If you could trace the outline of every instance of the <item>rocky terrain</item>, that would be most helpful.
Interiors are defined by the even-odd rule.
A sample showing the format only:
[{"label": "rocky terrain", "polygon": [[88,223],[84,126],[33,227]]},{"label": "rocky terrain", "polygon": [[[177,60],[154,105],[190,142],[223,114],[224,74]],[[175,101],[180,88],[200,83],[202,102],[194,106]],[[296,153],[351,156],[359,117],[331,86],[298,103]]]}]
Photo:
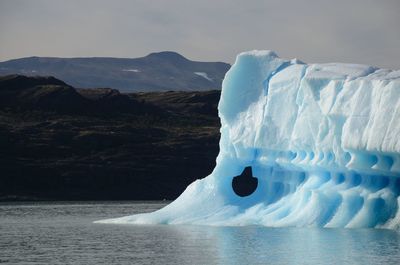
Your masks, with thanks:
[{"label": "rocky terrain", "polygon": [[192,61],[177,53],[173,52],[161,52],[157,53],[152,53],[146,56],[138,58],[105,58],[101,57],[87,58],[67,58],[45,57],[29,57],[0,62],[0,75],[19,74],[29,76],[53,76],[64,81],[73,86],[79,88],[87,88],[110,87],[117,89],[122,92],[127,92],[166,91],[170,90],[181,91],[203,91],[213,89],[220,89],[222,80],[230,65],[222,62],[202,62]]},{"label": "rocky terrain", "polygon": [[55,78],[31,77],[13,75],[0,77],[0,200],[147,200],[174,199],[195,179],[207,176],[213,168],[218,151],[219,131],[219,120],[217,116],[217,107],[220,91],[192,92],[160,92],[123,94],[113,89],[76,89]]}]

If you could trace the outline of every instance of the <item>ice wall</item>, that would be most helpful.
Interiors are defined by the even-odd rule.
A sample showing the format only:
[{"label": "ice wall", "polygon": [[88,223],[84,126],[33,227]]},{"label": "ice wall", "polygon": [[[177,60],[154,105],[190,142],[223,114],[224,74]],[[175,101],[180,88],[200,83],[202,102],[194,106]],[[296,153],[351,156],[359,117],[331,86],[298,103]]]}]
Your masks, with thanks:
[{"label": "ice wall", "polygon": [[[221,130],[220,151],[214,171],[207,177],[191,184],[178,199],[159,211],[102,221],[107,223],[162,224],[256,225],[277,226],[360,227],[381,227],[399,229],[400,222],[400,72],[361,65],[332,63],[328,64],[305,64],[297,60],[284,60],[271,51],[252,51],[240,54],[224,79],[221,97],[218,108],[222,126]],[[240,175],[246,167],[250,167],[254,177],[258,179],[256,191],[247,196],[238,196],[232,187],[233,178]]]}]

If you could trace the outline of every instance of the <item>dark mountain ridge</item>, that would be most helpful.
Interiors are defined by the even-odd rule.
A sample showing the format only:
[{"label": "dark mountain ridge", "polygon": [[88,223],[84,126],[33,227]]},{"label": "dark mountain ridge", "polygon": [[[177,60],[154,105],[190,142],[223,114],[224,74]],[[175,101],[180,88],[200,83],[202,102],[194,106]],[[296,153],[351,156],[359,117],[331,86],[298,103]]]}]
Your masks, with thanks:
[{"label": "dark mountain ridge", "polygon": [[109,88],[89,89],[78,90],[53,77],[39,77],[41,76],[30,77],[18,75],[0,76],[0,108],[11,108],[15,110],[29,110],[52,111],[61,114],[70,114],[77,113],[87,115],[101,114],[99,115],[116,114],[122,112],[140,114],[148,112],[151,113],[161,112],[157,107],[151,104],[146,104],[119,92],[118,90]]},{"label": "dark mountain ridge", "polygon": [[215,164],[215,158],[218,152],[219,124],[217,109],[220,91],[192,92],[160,92],[123,94],[114,89],[107,88],[78,90],[57,79],[50,77],[28,77],[15,75],[0,78],[0,200],[147,200],[174,199],[195,179],[204,177],[210,173]]},{"label": "dark mountain ridge", "polygon": [[198,91],[220,89],[225,74],[231,65],[221,62],[202,62],[192,61],[175,52],[164,51],[166,52],[152,53],[144,57],[136,58],[123,58],[101,57],[77,58],[37,57],[29,57],[0,62],[0,75],[19,74],[29,76],[53,76],[66,82],[74,87],[85,88],[111,87],[122,92],[127,92],[166,91],[170,90],[187,91]]}]

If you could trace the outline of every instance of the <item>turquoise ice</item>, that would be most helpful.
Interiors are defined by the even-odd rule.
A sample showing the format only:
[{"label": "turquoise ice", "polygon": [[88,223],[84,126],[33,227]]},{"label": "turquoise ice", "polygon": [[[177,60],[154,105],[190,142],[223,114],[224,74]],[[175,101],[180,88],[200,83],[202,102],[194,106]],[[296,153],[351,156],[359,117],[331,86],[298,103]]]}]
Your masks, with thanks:
[{"label": "turquoise ice", "polygon": [[[400,72],[363,65],[334,63],[326,64],[305,64],[296,59],[290,60],[281,59],[273,51],[250,51],[238,55],[236,61],[225,77],[218,109],[221,122],[220,151],[215,169],[210,175],[189,185],[182,195],[169,205],[155,212],[99,221],[105,223],[153,224],[250,225],[262,225],[275,227],[290,226],[345,227],[378,227],[400,229]],[[250,167],[254,176],[259,180],[254,192],[246,196],[238,196],[232,188],[232,178],[241,174],[246,167]]]}]

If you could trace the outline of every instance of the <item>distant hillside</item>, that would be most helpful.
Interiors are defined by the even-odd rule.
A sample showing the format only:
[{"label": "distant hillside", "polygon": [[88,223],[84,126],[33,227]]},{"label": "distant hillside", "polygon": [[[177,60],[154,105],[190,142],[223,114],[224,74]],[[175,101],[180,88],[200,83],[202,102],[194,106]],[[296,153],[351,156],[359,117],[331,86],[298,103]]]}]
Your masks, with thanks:
[{"label": "distant hillside", "polygon": [[0,200],[148,200],[175,199],[194,180],[207,176],[215,166],[215,159],[218,153],[219,123],[217,112],[220,91],[188,92],[160,92],[123,94],[114,89],[76,89],[53,77],[29,77],[12,75],[0,78]]},{"label": "distant hillside", "polygon": [[88,58],[63,58],[41,57],[30,57],[0,62],[0,75],[19,74],[30,76],[53,76],[77,88],[95,88],[99,87],[119,89],[122,92],[127,92],[166,91],[170,90],[185,91],[201,91],[221,88],[222,79],[230,67],[230,65],[222,62],[200,62],[192,61],[175,52],[160,52],[158,53],[152,53],[144,57],[138,58],[104,58],[100,57]]},{"label": "distant hillside", "polygon": [[20,112],[32,110],[47,111],[55,112],[59,114],[95,114],[104,115],[114,113],[129,113],[133,114],[154,113],[161,111],[157,107],[140,102],[132,98],[125,94],[121,94],[118,90],[106,88],[96,89],[84,89],[77,91],[76,89],[53,77],[39,77],[41,76],[30,77],[19,75],[10,75],[6,76],[0,76],[0,109],[12,109]]}]

